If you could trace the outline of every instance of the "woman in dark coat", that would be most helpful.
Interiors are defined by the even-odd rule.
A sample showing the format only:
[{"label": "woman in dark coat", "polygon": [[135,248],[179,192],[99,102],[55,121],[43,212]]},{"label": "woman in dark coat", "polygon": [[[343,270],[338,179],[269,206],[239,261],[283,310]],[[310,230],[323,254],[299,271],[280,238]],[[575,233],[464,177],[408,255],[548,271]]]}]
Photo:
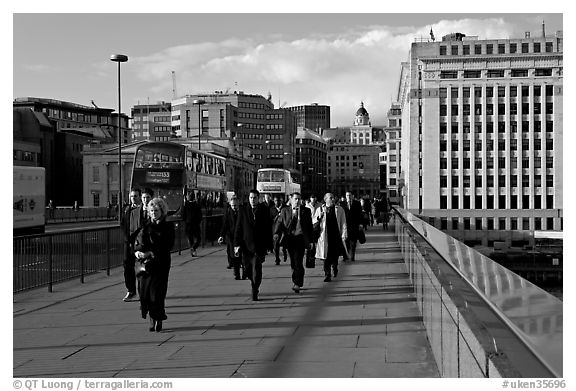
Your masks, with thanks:
[{"label": "woman in dark coat", "polygon": [[171,262],[171,251],[175,238],[173,222],[166,222],[168,208],[164,200],[160,198],[155,198],[148,203],[150,220],[142,229],[136,240],[135,249],[136,258],[145,265],[146,272],[139,275],[139,292],[141,307],[141,312],[143,319],[150,315],[150,331],[162,331],[162,321],[167,319],[165,311],[165,299],[167,291],[168,279]]}]

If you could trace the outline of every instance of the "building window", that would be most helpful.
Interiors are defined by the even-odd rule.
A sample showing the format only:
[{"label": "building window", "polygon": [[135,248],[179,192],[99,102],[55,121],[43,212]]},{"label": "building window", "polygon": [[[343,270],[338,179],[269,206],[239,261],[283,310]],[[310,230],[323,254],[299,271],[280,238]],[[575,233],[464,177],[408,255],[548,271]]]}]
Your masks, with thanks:
[{"label": "building window", "polygon": [[528,70],[526,69],[515,69],[511,70],[511,77],[528,77]]},{"label": "building window", "polygon": [[440,55],[446,55],[447,53],[447,49],[446,51],[447,47],[445,46],[440,46]]},{"label": "building window", "polygon": [[93,179],[92,181],[96,183],[100,182],[100,174],[99,167],[97,166],[93,166],[93,171],[92,169],[93,175]]},{"label": "building window", "polygon": [[99,207],[100,205],[100,193],[98,192],[92,192],[93,202],[93,206],[95,207]]},{"label": "building window", "polygon": [[493,45],[491,44],[486,44],[486,54],[493,54]]},{"label": "building window", "polygon": [[528,53],[529,51],[529,44],[527,43],[522,43],[521,48],[522,53]]},{"label": "building window", "polygon": [[535,69],[535,76],[552,76],[552,69],[550,68],[539,68]]},{"label": "building window", "polygon": [[[440,199],[440,208],[443,209],[447,209],[447,196],[441,196]],[[446,229],[446,227],[442,227],[442,229]]]},{"label": "building window", "polygon": [[440,176],[440,187],[445,188],[447,187],[447,176]]},{"label": "building window", "polygon": [[511,43],[510,46],[510,53],[516,53],[517,51],[517,44],[515,43]]},{"label": "building window", "polygon": [[546,139],[546,150],[549,151],[553,150],[553,139],[548,139],[550,138]]},{"label": "building window", "polygon": [[456,71],[441,71],[440,75],[440,79],[457,79],[458,75],[458,72]]},{"label": "building window", "polygon": [[463,45],[463,55],[469,55],[470,53],[470,46],[468,45]]},{"label": "building window", "polygon": [[464,73],[464,77],[465,79],[474,78],[481,78],[481,71],[479,70],[465,70]]},{"label": "building window", "polygon": [[534,52],[535,53],[540,53],[541,51],[541,46],[539,42],[534,42],[533,48]]},{"label": "building window", "polygon": [[488,78],[503,78],[504,76],[504,70],[488,70],[487,75]]},{"label": "building window", "polygon": [[498,53],[500,54],[504,54],[505,52],[505,44],[498,44]]},{"label": "building window", "polygon": [[451,48],[451,55],[458,55],[458,46],[452,45]]}]

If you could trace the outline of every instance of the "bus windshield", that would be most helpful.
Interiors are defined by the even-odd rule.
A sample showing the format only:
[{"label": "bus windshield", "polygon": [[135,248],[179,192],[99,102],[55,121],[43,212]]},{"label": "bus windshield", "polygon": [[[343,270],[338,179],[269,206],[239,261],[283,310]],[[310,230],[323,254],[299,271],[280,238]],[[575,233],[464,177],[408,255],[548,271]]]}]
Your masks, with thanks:
[{"label": "bus windshield", "polygon": [[135,168],[182,168],[184,165],[184,149],[179,146],[159,144],[155,144],[151,145],[143,145],[138,150],[135,159]]}]

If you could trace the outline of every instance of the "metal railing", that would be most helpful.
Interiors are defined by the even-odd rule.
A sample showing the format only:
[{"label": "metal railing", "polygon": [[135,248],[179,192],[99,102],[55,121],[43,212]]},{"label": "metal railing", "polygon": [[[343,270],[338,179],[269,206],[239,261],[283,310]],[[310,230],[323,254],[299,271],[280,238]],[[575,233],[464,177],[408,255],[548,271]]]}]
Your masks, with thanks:
[{"label": "metal railing", "polygon": [[75,209],[71,207],[62,207],[54,209],[46,208],[45,213],[46,224],[64,223],[68,222],[89,221],[116,220],[118,211],[114,207],[109,208],[105,207],[83,208]]},{"label": "metal railing", "polygon": [[[105,227],[22,236],[13,238],[13,294],[27,290],[47,286],[50,293],[54,284],[78,278],[83,284],[85,276],[104,271],[109,275],[111,269],[123,265],[124,257],[124,237],[119,226]],[[222,219],[221,215],[205,216],[201,224],[202,246],[214,245],[219,235]],[[188,240],[186,236],[185,225],[182,221],[175,221],[175,241],[172,251],[180,254],[182,250],[189,248]]]},{"label": "metal railing", "polygon": [[395,229],[414,288],[432,349],[442,376],[449,377],[493,376],[518,377],[562,377],[562,327],[563,309],[562,302],[553,296],[461,242],[430,225],[406,210],[394,207],[394,213],[399,224],[395,224]]}]

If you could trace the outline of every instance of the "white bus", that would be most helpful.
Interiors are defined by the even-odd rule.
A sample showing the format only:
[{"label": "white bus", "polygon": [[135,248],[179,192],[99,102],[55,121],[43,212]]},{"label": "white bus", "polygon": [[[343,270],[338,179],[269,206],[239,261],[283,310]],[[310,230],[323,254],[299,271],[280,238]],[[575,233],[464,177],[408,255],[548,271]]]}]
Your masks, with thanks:
[{"label": "white bus", "polygon": [[281,196],[283,200],[287,200],[292,193],[301,191],[301,187],[297,179],[295,174],[290,172],[289,170],[276,168],[263,168],[258,170],[257,177],[257,183],[256,188],[260,193],[262,197],[265,194],[269,194],[273,197],[277,195]]},{"label": "white bus", "polygon": [[45,168],[41,167],[13,166],[13,236],[38,233],[43,233],[45,229]]}]

